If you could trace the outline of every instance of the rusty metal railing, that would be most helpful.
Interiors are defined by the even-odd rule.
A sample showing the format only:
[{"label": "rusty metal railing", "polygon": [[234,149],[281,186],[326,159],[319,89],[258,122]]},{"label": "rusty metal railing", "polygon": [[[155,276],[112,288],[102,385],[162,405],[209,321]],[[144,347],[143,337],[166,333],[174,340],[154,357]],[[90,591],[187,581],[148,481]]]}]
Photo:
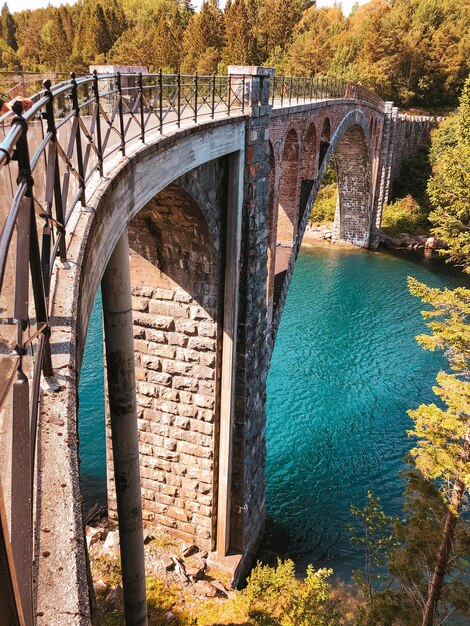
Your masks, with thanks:
[{"label": "rusty metal railing", "polygon": [[[0,487],[7,505],[0,518],[0,589],[13,589],[9,600],[18,622],[33,625],[33,499],[36,443],[41,374],[47,377],[53,374],[50,346],[49,299],[52,267],[57,257],[67,262],[67,226],[76,205],[86,207],[88,189],[93,179],[104,176],[117,158],[124,157],[132,146],[148,142],[169,128],[196,124],[200,121],[243,114],[251,96],[244,76],[165,75],[161,71],[156,74],[98,74],[77,78],[73,73],[70,79],[53,86],[50,80],[44,81],[44,89],[34,96],[32,108],[24,112],[21,100],[15,103],[12,111],[0,117],[0,129],[3,133],[0,152]],[[270,85],[272,106],[285,106],[301,101],[342,97],[364,100],[378,106],[382,101],[359,86],[336,80],[275,77]]]},{"label": "rusty metal railing", "polygon": [[273,76],[270,85],[270,101],[273,108],[289,106],[319,100],[341,99],[356,100],[362,101],[372,105],[383,111],[385,104],[381,98],[360,84],[351,82],[343,79],[329,76],[317,75],[313,77]]}]

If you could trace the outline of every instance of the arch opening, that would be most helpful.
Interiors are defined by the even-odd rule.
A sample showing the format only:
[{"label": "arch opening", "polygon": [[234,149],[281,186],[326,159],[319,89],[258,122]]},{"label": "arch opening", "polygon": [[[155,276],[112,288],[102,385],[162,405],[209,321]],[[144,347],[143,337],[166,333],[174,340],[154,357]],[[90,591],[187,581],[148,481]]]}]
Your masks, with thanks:
[{"label": "arch opening", "polygon": [[295,129],[291,128],[286,136],[282,155],[279,192],[279,198],[277,216],[274,290],[273,297],[273,308],[276,308],[279,297],[287,270],[290,255],[293,243],[298,231],[299,219],[300,152],[298,135]]},{"label": "arch opening", "polygon": [[[220,259],[206,220],[200,207],[191,194],[174,182],[155,196],[128,224],[132,299],[133,305],[136,382],[143,517],[145,522],[157,523],[182,540],[195,543],[208,551],[214,549],[216,516],[216,456],[221,348],[221,335],[219,331],[221,298]],[[108,508],[110,517],[117,518],[112,466],[109,461],[112,451],[108,428]]]},{"label": "arch opening", "polygon": [[296,130],[292,128],[287,134],[284,144],[281,165],[281,174],[279,192],[278,219],[277,222],[277,245],[291,246],[294,238],[297,233],[298,225],[299,185],[300,153],[298,136]]},{"label": "arch opening", "polygon": [[337,143],[334,153],[338,182],[338,199],[333,230],[333,241],[341,241],[362,247],[368,247],[370,232],[371,206],[371,157],[368,142],[363,127],[355,123],[344,133]]},{"label": "arch opening", "polygon": [[331,126],[329,118],[325,118],[322,127],[320,138],[319,153],[319,157],[318,168],[319,170],[328,150],[330,144],[331,134]]}]

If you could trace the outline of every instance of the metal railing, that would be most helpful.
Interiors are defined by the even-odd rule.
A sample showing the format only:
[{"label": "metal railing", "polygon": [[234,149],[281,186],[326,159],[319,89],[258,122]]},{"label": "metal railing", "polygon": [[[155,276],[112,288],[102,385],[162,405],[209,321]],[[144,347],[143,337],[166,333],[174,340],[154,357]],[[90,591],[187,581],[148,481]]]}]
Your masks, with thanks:
[{"label": "metal railing", "polygon": [[[165,75],[160,72],[154,75],[97,75],[71,79],[52,87],[50,81],[45,81],[44,90],[35,96],[33,106],[24,113],[21,101],[14,103],[12,111],[0,118],[5,138],[0,146],[1,221],[0,254],[0,473],[5,499],[11,507],[1,519],[2,535],[11,541],[25,622],[32,625],[33,495],[34,469],[41,373],[53,376],[49,339],[49,293],[52,268],[57,255],[64,263],[67,259],[66,240],[67,224],[76,205],[86,206],[87,189],[93,176],[103,176],[114,156],[125,155],[131,144],[141,144],[171,126],[179,127],[218,117],[244,114],[245,77]],[[18,164],[17,174],[12,171],[13,160]]]},{"label": "metal railing", "polygon": [[[17,614],[23,614],[26,625],[33,623],[32,563],[33,557],[33,498],[36,444],[41,375],[53,376],[50,345],[49,300],[51,273],[55,259],[67,260],[66,236],[68,223],[76,205],[85,206],[92,177],[103,177],[119,155],[124,157],[133,145],[141,145],[170,128],[196,124],[200,121],[243,114],[252,95],[245,76],[164,75],[161,71],[156,74],[98,74],[77,78],[73,73],[70,79],[52,87],[50,80],[44,81],[44,89],[33,97],[33,107],[24,112],[21,101],[14,103],[12,111],[0,118],[4,138],[0,146],[0,323],[0,484],[9,507],[0,517],[0,537],[8,544],[10,537],[15,569],[11,578],[17,580],[21,599]],[[285,106],[301,101],[342,97],[364,100],[378,106],[382,101],[362,87],[334,79],[313,79],[277,77],[271,80],[271,103],[275,106]],[[0,575],[12,565],[2,557],[6,550],[0,550]],[[18,605],[18,592],[11,601]],[[13,173],[14,160],[19,168]]]},{"label": "metal railing", "polygon": [[295,105],[317,100],[342,99],[350,99],[363,101],[376,107],[383,111],[385,103],[381,98],[361,85],[340,78],[318,75],[313,77],[272,76],[270,87],[270,101],[273,108]]}]

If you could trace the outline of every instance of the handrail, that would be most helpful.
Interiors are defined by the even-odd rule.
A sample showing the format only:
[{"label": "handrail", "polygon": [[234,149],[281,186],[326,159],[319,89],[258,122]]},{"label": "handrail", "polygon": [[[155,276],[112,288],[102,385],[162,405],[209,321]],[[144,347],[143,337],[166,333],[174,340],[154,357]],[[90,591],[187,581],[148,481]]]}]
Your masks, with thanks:
[{"label": "handrail", "polygon": [[[17,448],[11,450],[16,475],[11,472],[11,501],[15,502],[14,515],[16,526],[12,535],[12,546],[22,605],[26,626],[33,624],[32,538],[29,534],[33,511],[32,482],[41,371],[46,377],[53,374],[50,350],[49,293],[52,269],[57,255],[65,263],[67,223],[76,205],[86,206],[86,196],[89,182],[94,175],[102,177],[114,155],[120,151],[124,157],[131,144],[145,144],[150,133],[162,133],[170,126],[180,127],[182,123],[196,124],[202,119],[244,115],[250,91],[246,76],[186,75],[179,74],[165,75],[160,71],[155,74],[97,74],[75,77],[52,86],[50,79],[43,82],[44,89],[32,97],[33,105],[25,112],[20,100],[15,104],[12,111],[0,117],[0,126],[11,120],[11,127],[0,145],[0,168],[11,175],[11,162],[18,161],[18,173],[0,236],[0,296],[4,294],[7,262],[14,254],[15,278],[11,277],[12,311],[7,323],[16,325],[16,344],[9,346],[10,356],[15,356],[16,367],[3,383],[12,397],[13,427],[13,447],[23,440],[25,431],[31,433],[27,453],[18,454]],[[359,85],[331,77],[273,77],[270,86],[270,102],[272,106],[287,106],[324,99],[341,98],[364,101],[381,108],[385,105],[379,98]],[[25,364],[30,357],[34,362],[33,373],[29,378]],[[33,321],[37,327],[29,334],[25,331]],[[37,130],[32,142],[27,134],[30,129]],[[31,307],[29,301],[30,286],[33,295]]]}]

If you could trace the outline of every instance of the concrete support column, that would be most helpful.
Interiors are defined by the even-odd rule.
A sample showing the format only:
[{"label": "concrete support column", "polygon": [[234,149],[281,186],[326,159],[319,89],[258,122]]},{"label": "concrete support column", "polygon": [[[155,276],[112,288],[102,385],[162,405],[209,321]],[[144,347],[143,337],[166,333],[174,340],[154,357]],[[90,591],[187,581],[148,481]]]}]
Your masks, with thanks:
[{"label": "concrete support column", "polygon": [[240,151],[230,155],[229,160],[226,246],[223,336],[221,385],[219,457],[218,497],[217,516],[217,536],[216,547],[217,557],[224,557],[228,554],[230,546],[230,532],[232,461],[234,423],[236,355],[238,312],[238,302],[243,194],[244,151]]},{"label": "concrete support column", "polygon": [[126,229],[117,244],[105,270],[101,285],[102,293],[108,388],[119,530],[124,600],[126,626],[147,626],[147,617],[143,534],[137,420],[133,330],[128,238]]}]

